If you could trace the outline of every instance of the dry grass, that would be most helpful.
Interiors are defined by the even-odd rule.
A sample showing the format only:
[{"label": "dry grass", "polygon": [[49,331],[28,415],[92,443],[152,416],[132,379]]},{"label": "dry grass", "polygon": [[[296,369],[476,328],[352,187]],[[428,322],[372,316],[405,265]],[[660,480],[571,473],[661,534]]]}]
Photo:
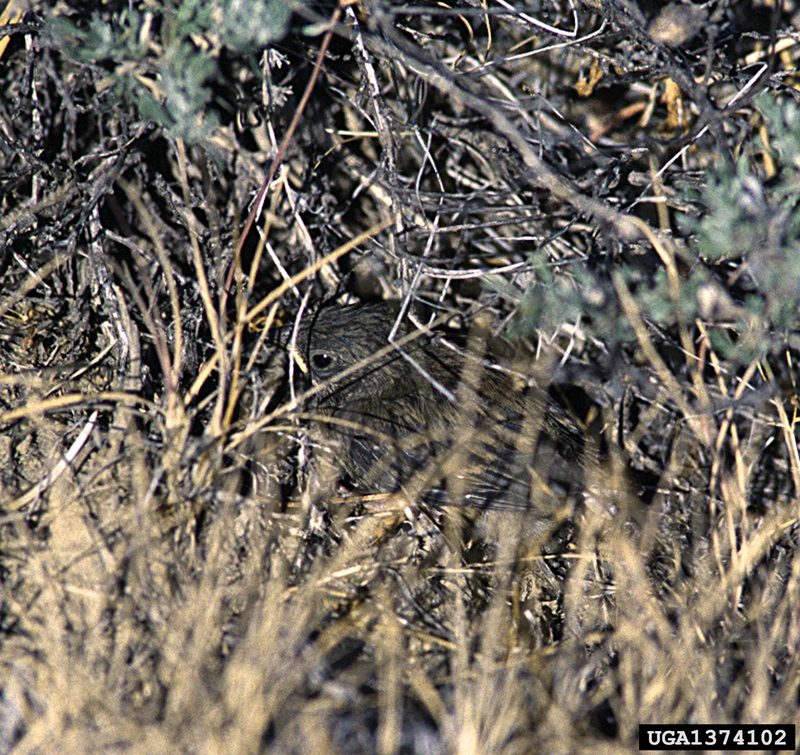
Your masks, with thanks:
[{"label": "dry grass", "polygon": [[[736,296],[745,261],[719,265],[699,257],[675,217],[704,211],[678,184],[696,183],[727,154],[745,154],[768,174],[769,147],[754,146],[763,122],[751,94],[798,89],[796,45],[786,45],[792,7],[774,14],[755,3],[753,34],[731,41],[725,30],[737,7],[707,21],[712,36],[669,47],[660,38],[682,29],[656,26],[614,1],[578,7],[576,36],[543,30],[531,18],[567,29],[574,16],[564,2],[515,18],[475,3],[423,13],[379,3],[343,10],[334,34],[308,37],[298,23],[276,48],[288,56],[285,66],[255,69],[223,56],[213,105],[223,116],[209,137],[191,146],[150,125],[103,83],[108,67],[71,60],[28,14],[2,54],[4,87],[14,94],[0,106],[0,233],[0,543],[0,751],[254,752],[269,751],[634,752],[639,722],[797,722],[800,565],[796,559],[800,465],[795,429],[794,342],[764,331],[756,357],[738,360],[721,352],[713,334],[740,326],[745,308]],[[587,481],[588,496],[564,506],[571,524],[547,547],[531,535],[521,512],[431,512],[398,495],[341,496],[313,472],[300,403],[286,389],[285,360],[269,339],[274,325],[325,298],[418,300],[424,310],[459,314],[450,335],[463,337],[479,312],[499,331],[509,320],[529,372],[547,375],[554,394],[591,428],[605,453]],[[658,282],[671,316],[657,323],[646,295]],[[586,309],[580,318],[546,298],[572,291]],[[264,193],[249,234],[241,211],[261,185]],[[698,292],[687,281],[699,265],[718,277]],[[761,80],[733,74],[760,59],[772,62]]]}]

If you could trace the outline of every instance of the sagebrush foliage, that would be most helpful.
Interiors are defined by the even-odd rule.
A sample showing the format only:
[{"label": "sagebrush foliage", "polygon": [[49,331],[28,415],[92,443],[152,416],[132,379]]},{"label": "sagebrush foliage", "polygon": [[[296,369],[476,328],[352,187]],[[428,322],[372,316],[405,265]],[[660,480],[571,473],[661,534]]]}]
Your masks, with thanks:
[{"label": "sagebrush foliage", "polygon": [[[633,752],[638,722],[789,722],[797,719],[799,453],[796,441],[800,125],[794,0],[660,5],[618,1],[503,4],[302,3],[253,0],[14,3],[0,56],[0,312],[0,750],[287,751]],[[475,370],[501,371],[506,392],[534,381],[552,409],[584,434],[589,465],[581,495],[550,496],[554,526],[543,536],[534,493],[529,511],[482,511],[458,501],[458,470],[415,459],[416,468],[447,488],[449,506],[435,506],[406,491],[364,490],[324,468],[326,449],[309,430],[324,419],[313,400],[303,400],[302,364],[281,349],[322,307],[388,299],[404,309],[405,325],[433,323],[440,351],[470,349]],[[520,449],[532,440],[523,420],[502,440]],[[245,219],[266,178],[263,201],[245,238]],[[465,420],[460,426],[475,448],[486,438]]]},{"label": "sagebrush foliage", "polygon": [[[172,0],[142,9],[124,3],[118,12],[113,7],[94,11],[89,18],[76,14],[77,21],[58,11],[47,16],[45,30],[51,35],[53,46],[79,62],[108,69],[108,84],[122,101],[135,104],[141,117],[159,124],[173,136],[191,143],[204,140],[219,123],[212,85],[226,86],[219,60],[221,54],[249,55],[285,36],[290,14],[289,4],[278,0]],[[208,44],[197,44],[202,39]]]}]

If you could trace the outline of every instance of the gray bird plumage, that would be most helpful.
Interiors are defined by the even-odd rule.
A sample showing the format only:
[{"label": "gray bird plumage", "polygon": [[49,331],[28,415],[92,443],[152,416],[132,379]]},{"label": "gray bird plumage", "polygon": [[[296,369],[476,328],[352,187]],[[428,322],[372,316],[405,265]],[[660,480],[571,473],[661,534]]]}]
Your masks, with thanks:
[{"label": "gray bird plumage", "polygon": [[387,341],[398,314],[388,303],[325,308],[304,317],[295,342],[310,385],[316,389],[308,413],[318,445],[328,448],[335,467],[356,489],[390,491],[402,490],[433,505],[466,505],[484,508],[543,509],[553,506],[553,498],[580,483],[587,456],[583,435],[576,423],[540,388],[519,389],[507,375],[486,369],[480,356],[453,351],[434,335],[419,333],[404,320],[393,339],[404,344],[395,348]]}]

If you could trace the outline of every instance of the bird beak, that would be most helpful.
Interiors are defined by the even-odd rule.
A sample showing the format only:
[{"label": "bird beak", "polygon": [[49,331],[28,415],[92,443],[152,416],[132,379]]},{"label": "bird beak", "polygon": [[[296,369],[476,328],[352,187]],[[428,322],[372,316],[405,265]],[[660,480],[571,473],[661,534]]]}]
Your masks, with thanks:
[{"label": "bird beak", "polygon": [[270,336],[269,340],[280,348],[288,352],[290,359],[294,361],[300,371],[305,375],[309,375],[309,369],[301,351],[297,346],[291,342],[291,337],[294,325],[290,324],[275,329]]}]

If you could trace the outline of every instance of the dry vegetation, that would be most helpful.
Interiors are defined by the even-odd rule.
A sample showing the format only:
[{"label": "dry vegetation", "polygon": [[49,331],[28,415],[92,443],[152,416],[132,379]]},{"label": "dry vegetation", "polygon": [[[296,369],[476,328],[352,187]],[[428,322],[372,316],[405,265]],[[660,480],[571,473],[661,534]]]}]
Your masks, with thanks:
[{"label": "dry vegetation", "polygon": [[[800,467],[795,428],[800,280],[798,17],[796,0],[675,4],[621,0],[514,2],[296,4],[252,0],[29,3],[13,0],[2,17],[0,136],[0,751],[283,752],[633,752],[639,722],[795,722],[799,710],[800,564],[796,556]],[[286,384],[286,360],[270,335],[304,306],[385,298],[414,302],[418,316],[452,314],[444,331],[462,341],[476,319],[503,339],[506,361],[533,373],[599,444],[602,463],[588,474],[589,495],[564,502],[563,525],[546,544],[529,537],[525,512],[429,511],[420,501],[339,489],[316,474],[304,415]]]}]

